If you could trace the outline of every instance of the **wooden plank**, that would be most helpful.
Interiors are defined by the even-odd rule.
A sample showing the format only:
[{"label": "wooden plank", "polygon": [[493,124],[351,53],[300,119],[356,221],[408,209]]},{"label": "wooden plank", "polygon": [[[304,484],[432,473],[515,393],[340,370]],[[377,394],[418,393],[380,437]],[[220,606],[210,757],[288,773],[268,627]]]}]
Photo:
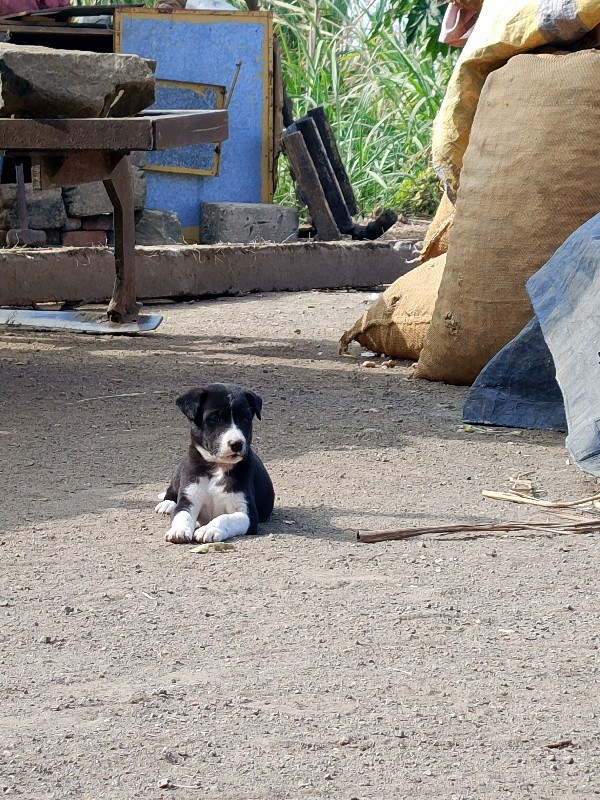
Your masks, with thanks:
[{"label": "wooden plank", "polygon": [[159,150],[193,144],[221,142],[228,138],[228,111],[223,109],[183,114],[162,115],[153,122],[154,138],[153,150]]},{"label": "wooden plank", "polygon": [[107,312],[108,319],[112,322],[122,323],[135,319],[141,306],[136,300],[135,230],[134,209],[133,178],[129,156],[122,156],[109,178],[103,182],[114,209],[115,244],[114,251],[116,277],[111,300]]},{"label": "wooden plank", "polygon": [[74,24],[70,25],[36,25],[14,24],[4,21],[0,21],[0,32],[12,34],[22,34],[33,35],[46,34],[54,36],[77,36],[82,38],[87,36],[96,37],[113,38],[113,31],[109,29],[86,27]]},{"label": "wooden plank", "polygon": [[338,229],[343,233],[352,233],[354,224],[334,171],[329,159],[315,122],[313,119],[307,117],[296,121],[290,130],[297,128],[303,136],[308,152],[316,170],[328,204]]},{"label": "wooden plank", "polygon": [[74,186],[84,183],[108,179],[118,163],[120,156],[112,152],[102,151],[77,151],[65,154],[32,155],[32,182],[34,189],[41,190]]},{"label": "wooden plank", "polygon": [[103,150],[119,151],[164,149],[181,145],[223,140],[227,135],[227,111],[220,110],[178,114],[152,114],[123,118],[49,119],[0,119],[0,149],[22,152],[31,150],[36,151]]},{"label": "wooden plank", "polygon": [[152,150],[154,142],[152,119],[137,117],[116,119],[100,118],[70,119],[0,119],[0,149],[23,152],[28,150],[41,151],[55,150],[59,151],[78,150]]},{"label": "wooden plank", "polygon": [[313,223],[317,231],[319,241],[334,241],[342,238],[326,198],[316,169],[312,161],[302,134],[296,130],[283,135],[282,142],[291,166],[294,177],[299,187],[302,197],[309,209]]},{"label": "wooden plank", "polygon": [[325,112],[324,108],[321,106],[308,111],[308,116],[314,120],[343,195],[351,215],[357,215],[359,210],[350,180],[339,152],[333,131]]}]

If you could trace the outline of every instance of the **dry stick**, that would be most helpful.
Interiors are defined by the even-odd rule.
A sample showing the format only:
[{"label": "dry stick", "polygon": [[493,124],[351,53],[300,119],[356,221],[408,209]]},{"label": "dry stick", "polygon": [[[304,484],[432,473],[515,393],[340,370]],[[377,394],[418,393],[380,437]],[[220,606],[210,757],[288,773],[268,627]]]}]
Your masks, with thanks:
[{"label": "dry stick", "polygon": [[484,497],[521,504],[532,505],[548,508],[570,508],[588,504],[600,499],[600,493],[591,496],[587,498],[565,502],[554,502],[537,499],[514,493],[507,493],[485,490],[481,493]]},{"label": "dry stick", "polygon": [[357,531],[357,540],[362,542],[369,543],[393,540],[400,540],[430,534],[451,535],[455,533],[470,532],[505,532],[525,530],[542,530],[554,532],[558,534],[595,532],[600,529],[600,520],[591,521],[555,523],[537,523],[517,522],[495,523],[480,525],[468,525],[464,524],[418,528],[409,528],[387,531]]}]

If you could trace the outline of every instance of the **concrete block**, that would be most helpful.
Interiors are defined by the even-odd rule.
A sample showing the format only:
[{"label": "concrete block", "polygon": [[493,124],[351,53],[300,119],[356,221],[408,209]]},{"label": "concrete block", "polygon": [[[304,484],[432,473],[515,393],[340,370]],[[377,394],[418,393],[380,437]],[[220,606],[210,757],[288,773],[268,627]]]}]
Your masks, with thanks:
[{"label": "concrete block", "polygon": [[181,225],[178,217],[176,213],[167,211],[151,210],[146,209],[142,213],[139,218],[136,225],[136,244],[149,246],[160,245],[183,244],[183,239]]},{"label": "concrete block", "polygon": [[[94,182],[68,188],[63,190],[63,196],[68,215],[75,218],[93,217],[112,214],[113,207],[102,182]],[[136,209],[140,210],[144,208],[146,201],[146,183],[145,172],[141,168],[133,167],[134,201]]]},{"label": "concrete block", "polygon": [[230,243],[273,242],[280,243],[297,241],[299,219],[298,210],[277,205],[240,203],[202,203],[200,217],[201,240],[203,244]]},{"label": "concrete block", "polygon": [[107,242],[107,236],[105,231],[94,231],[81,230],[77,231],[64,232],[62,235],[62,242],[63,246],[79,247],[96,246],[106,246]]}]

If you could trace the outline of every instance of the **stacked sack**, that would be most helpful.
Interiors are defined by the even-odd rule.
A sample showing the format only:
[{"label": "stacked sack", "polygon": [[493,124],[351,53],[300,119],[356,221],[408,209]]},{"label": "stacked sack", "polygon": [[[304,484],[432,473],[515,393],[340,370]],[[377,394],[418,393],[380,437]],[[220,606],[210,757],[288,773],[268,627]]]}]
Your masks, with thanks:
[{"label": "stacked sack", "polygon": [[597,154],[597,134],[600,124],[600,51],[587,50],[568,54],[516,56],[488,77],[480,97],[465,156],[445,267],[433,315],[416,370],[417,377],[459,384],[470,384],[489,360],[527,325],[533,314],[524,283],[546,262],[569,235],[600,210],[600,161]]},{"label": "stacked sack", "polygon": [[357,341],[368,350],[391,357],[417,360],[421,352],[431,321],[446,261],[446,252],[448,248],[448,237],[454,216],[454,206],[445,194],[426,234],[420,258],[421,265],[399,278],[384,291],[382,295],[355,324],[352,328],[344,333],[340,340],[340,352],[346,352],[350,342]]}]

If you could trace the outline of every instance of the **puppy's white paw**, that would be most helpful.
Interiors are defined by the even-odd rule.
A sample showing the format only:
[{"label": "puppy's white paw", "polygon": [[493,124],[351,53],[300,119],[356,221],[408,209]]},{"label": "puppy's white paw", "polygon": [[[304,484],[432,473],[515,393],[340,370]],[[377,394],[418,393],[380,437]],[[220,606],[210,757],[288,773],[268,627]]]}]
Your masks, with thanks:
[{"label": "puppy's white paw", "polygon": [[157,499],[160,501],[164,500],[166,495],[166,491],[164,492],[162,492],[157,495]]},{"label": "puppy's white paw", "polygon": [[193,541],[193,533],[187,528],[178,527],[172,525],[165,535],[165,540],[172,543],[184,543]]},{"label": "puppy's white paw", "polygon": [[155,506],[155,512],[159,514],[163,514],[168,515],[172,514],[176,506],[176,502],[171,500],[163,500]]},{"label": "puppy's white paw", "polygon": [[213,525],[209,523],[209,524],[197,528],[194,534],[194,540],[200,542],[208,543],[213,542],[223,541],[228,538],[227,532],[220,529],[218,525]]}]

